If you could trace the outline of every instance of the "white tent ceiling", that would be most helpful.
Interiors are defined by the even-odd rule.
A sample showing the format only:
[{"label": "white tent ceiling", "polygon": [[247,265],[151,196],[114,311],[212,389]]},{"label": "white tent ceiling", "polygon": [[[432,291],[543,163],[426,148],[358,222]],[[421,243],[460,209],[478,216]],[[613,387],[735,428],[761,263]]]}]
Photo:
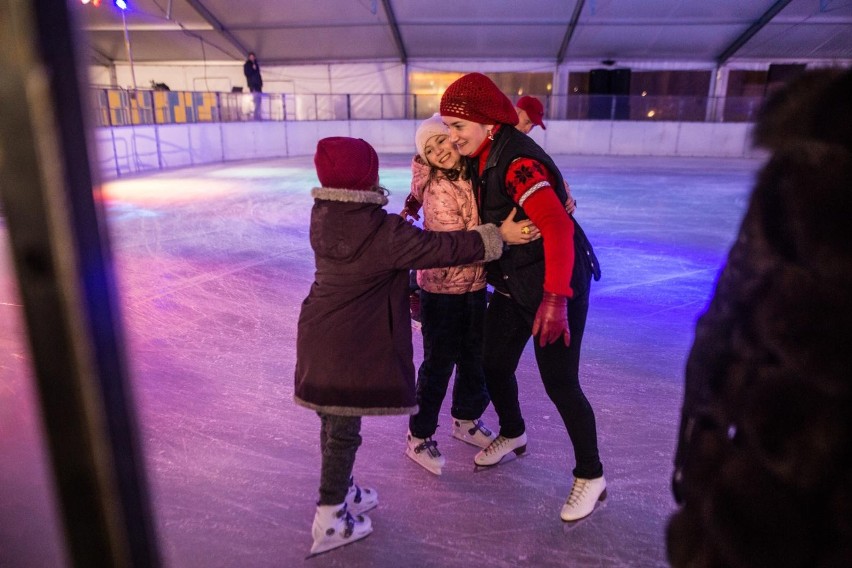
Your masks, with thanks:
[{"label": "white tent ceiling", "polygon": [[[718,63],[741,60],[785,61],[852,60],[852,0],[316,0],[297,2],[281,0],[127,0],[130,6],[125,15],[134,62],[242,61],[252,49],[264,64],[286,65],[335,62],[445,60],[530,60],[569,63],[573,61],[680,61]],[[102,0],[102,6],[80,5],[78,18],[88,37],[93,62],[106,65],[128,61],[121,12],[108,0]]]}]

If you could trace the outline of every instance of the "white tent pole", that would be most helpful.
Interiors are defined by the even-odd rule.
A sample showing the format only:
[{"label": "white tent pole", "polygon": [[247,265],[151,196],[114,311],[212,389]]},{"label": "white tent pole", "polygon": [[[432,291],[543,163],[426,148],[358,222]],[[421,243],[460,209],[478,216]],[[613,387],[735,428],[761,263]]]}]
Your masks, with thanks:
[{"label": "white tent pole", "polygon": [[136,81],[134,64],[132,54],[131,44],[126,20],[125,11],[121,9],[124,32],[125,44],[128,55],[130,66],[132,79],[133,89],[137,91],[137,85]]}]

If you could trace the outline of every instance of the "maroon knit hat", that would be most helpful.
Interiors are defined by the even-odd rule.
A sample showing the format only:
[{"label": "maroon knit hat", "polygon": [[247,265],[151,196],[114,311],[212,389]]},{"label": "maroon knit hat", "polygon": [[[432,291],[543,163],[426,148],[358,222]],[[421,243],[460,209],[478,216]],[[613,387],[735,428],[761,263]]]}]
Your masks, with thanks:
[{"label": "maroon knit hat", "polygon": [[362,139],[343,137],[329,137],[319,140],[314,160],[318,177],[322,186],[328,188],[363,190],[370,190],[378,184],[378,158],[377,154],[371,145]]},{"label": "maroon knit hat", "polygon": [[461,77],[451,84],[443,94],[440,105],[440,115],[459,118],[482,124],[500,124],[516,125],[519,120],[513,104],[506,95],[502,93],[493,81],[481,73],[471,73]]},{"label": "maroon knit hat", "polygon": [[515,106],[525,111],[533,124],[537,125],[546,130],[546,127],[543,122],[544,109],[542,103],[537,98],[530,96],[523,96],[516,102]]}]

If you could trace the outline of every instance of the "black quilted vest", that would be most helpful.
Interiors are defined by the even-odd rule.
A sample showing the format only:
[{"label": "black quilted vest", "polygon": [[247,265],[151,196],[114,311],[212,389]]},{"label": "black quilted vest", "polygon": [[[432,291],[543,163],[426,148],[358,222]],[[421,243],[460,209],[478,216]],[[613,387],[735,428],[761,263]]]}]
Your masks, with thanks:
[{"label": "black quilted vest", "polygon": [[[485,167],[481,176],[475,159],[470,166],[474,191],[478,201],[480,217],[484,223],[500,224],[509,214],[513,207],[517,207],[516,220],[528,219],[527,215],[508,193],[505,186],[506,174],[511,163],[518,158],[531,158],[543,164],[557,181],[553,189],[563,204],[567,197],[561,172],[546,152],[532,139],[511,126],[503,125],[495,135]],[[539,239],[528,244],[506,247],[501,258],[487,265],[487,281],[498,290],[509,293],[516,302],[525,308],[533,316],[543,297],[544,267],[544,253],[543,240]],[[575,261],[570,284],[576,296],[588,290],[591,278],[600,279],[599,266],[591,245],[576,220],[569,216],[574,224],[574,237]]]}]

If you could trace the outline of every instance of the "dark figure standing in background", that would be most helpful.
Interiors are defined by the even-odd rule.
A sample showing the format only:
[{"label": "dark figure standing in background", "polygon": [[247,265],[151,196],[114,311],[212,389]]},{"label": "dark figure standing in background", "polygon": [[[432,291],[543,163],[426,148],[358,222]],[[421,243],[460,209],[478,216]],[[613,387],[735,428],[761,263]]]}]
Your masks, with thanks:
[{"label": "dark figure standing in background", "polygon": [[259,66],[254,52],[249,52],[247,60],[244,65],[244,72],[250,92],[254,92],[261,93],[263,83]]},{"label": "dark figure standing in background", "polygon": [[250,92],[254,94],[253,98],[254,102],[254,119],[260,120],[261,99],[262,87],[263,83],[259,65],[254,52],[249,52],[247,60],[244,65],[244,72]]},{"label": "dark figure standing in background", "polygon": [[754,143],[773,152],[759,176],[745,216],[706,313],[699,319],[686,370],[685,393],[673,482],[674,497],[681,507],[669,521],[667,540],[669,560],[674,567],[852,567],[852,299],[852,72],[825,71],[807,73],[767,101],[754,130]]}]

